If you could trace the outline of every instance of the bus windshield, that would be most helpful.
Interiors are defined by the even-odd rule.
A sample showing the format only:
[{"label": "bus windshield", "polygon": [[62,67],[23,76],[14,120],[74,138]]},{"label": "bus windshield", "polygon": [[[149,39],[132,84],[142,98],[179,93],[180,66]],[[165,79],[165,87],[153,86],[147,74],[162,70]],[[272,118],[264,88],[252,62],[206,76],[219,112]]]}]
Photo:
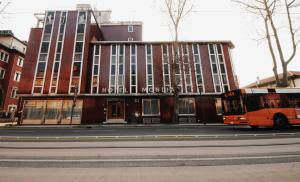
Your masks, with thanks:
[{"label": "bus windshield", "polygon": [[245,112],[241,97],[242,96],[239,95],[235,96],[224,98],[222,102],[223,106],[223,114],[226,115],[237,115],[244,114]]}]

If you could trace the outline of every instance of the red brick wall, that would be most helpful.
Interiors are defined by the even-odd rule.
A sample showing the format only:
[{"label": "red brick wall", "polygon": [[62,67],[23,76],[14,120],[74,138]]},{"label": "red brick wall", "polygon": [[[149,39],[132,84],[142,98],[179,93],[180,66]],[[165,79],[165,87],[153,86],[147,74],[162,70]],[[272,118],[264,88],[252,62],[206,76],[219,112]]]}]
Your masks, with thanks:
[{"label": "red brick wall", "polygon": [[20,83],[19,92],[21,94],[31,94],[36,65],[37,63],[38,56],[40,45],[41,38],[42,34],[42,29],[40,28],[32,28],[30,34],[29,39],[28,46],[24,62],[22,74]]},{"label": "red brick wall", "polygon": [[128,32],[128,25],[102,25],[101,27],[101,31],[103,35],[105,41],[128,41],[128,37],[132,37],[134,41],[142,41],[142,25],[133,25],[133,32]]}]

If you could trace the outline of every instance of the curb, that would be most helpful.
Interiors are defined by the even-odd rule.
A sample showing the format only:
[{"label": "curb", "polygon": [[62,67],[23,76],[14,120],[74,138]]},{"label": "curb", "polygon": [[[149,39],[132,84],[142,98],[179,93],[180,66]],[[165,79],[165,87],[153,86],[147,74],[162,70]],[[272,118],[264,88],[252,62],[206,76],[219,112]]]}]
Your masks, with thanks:
[{"label": "curb", "polygon": [[238,134],[216,135],[150,135],[128,136],[58,136],[54,137],[50,136],[41,137],[37,137],[31,136],[33,137],[13,136],[0,136],[0,142],[15,141],[35,141],[39,142],[46,141],[72,141],[76,142],[85,141],[161,141],[184,140],[225,140],[232,139],[236,140],[237,139],[262,138],[277,137],[284,138],[299,137],[300,134],[294,133],[272,133],[268,134]]},{"label": "curb", "polygon": [[203,123],[189,124],[113,124],[107,125],[109,124],[93,125],[13,125],[10,123],[3,123],[5,125],[1,125],[2,123],[0,125],[0,129],[2,127],[24,128],[67,128],[106,128],[104,127],[112,128],[116,127],[117,128],[121,128],[140,127],[171,127],[190,126],[203,126],[201,127],[210,126],[227,126],[222,123],[212,123],[206,124],[204,125]]}]

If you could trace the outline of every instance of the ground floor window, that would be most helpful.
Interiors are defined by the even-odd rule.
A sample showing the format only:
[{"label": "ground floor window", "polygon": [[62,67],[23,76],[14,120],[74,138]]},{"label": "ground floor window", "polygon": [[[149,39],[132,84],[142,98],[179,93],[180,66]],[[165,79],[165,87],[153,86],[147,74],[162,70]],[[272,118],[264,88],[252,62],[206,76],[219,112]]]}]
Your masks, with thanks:
[{"label": "ground floor window", "polygon": [[24,105],[23,114],[23,119],[39,120],[43,120],[45,107],[46,107],[46,102],[44,101],[31,100],[29,101],[25,101]]},{"label": "ground floor window", "polygon": [[179,115],[195,115],[195,99],[193,98],[180,98],[178,104]]},{"label": "ground floor window", "polygon": [[8,112],[16,112],[17,106],[18,105],[8,105]]},{"label": "ground floor window", "polygon": [[[73,102],[72,100],[29,100],[24,102],[23,113],[23,123],[26,124],[39,124],[43,123],[48,124],[80,124],[83,101],[81,100],[77,100],[72,114],[72,110]],[[34,119],[37,123],[31,123]],[[70,123],[71,121],[71,115],[72,117],[72,123]]]},{"label": "ground floor window", "polygon": [[160,108],[159,99],[143,99],[143,116],[159,116],[160,114]]},{"label": "ground floor window", "polygon": [[216,98],[215,101],[216,111],[217,115],[220,115],[218,116],[222,115],[222,110],[223,112],[222,107],[222,102],[221,98]]}]

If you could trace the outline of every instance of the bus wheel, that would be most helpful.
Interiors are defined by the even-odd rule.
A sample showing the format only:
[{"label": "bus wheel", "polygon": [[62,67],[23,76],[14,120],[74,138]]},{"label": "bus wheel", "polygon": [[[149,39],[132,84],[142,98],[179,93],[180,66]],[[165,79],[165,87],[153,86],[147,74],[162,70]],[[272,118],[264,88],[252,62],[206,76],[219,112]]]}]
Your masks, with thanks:
[{"label": "bus wheel", "polygon": [[274,118],[274,128],[279,129],[286,128],[288,124],[288,122],[285,116],[281,115],[276,115]]},{"label": "bus wheel", "polygon": [[249,126],[253,129],[258,129],[259,127],[260,126],[255,126],[251,125]]}]

